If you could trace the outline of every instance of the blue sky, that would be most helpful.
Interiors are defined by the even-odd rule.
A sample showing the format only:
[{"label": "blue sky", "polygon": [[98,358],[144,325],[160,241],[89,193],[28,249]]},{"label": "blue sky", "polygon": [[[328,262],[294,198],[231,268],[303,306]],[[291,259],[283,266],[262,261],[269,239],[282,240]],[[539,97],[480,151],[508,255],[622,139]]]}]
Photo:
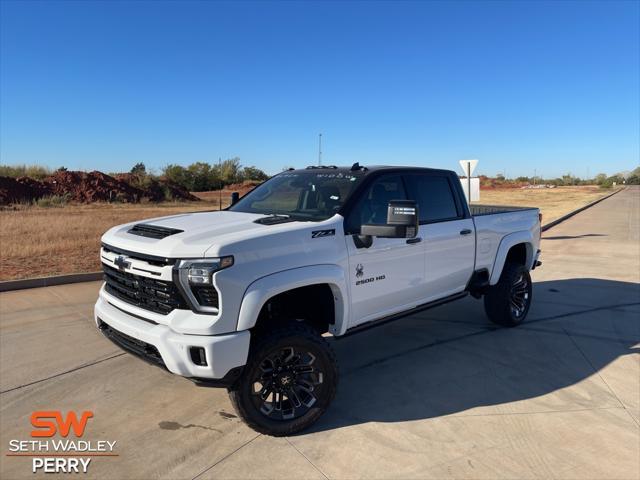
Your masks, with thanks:
[{"label": "blue sky", "polygon": [[127,170],[139,160],[155,170],[170,163],[186,164],[239,156],[245,165],[255,165],[273,174],[285,166],[306,166],[317,161],[317,133],[322,132],[325,164],[412,164],[457,169],[459,158],[479,158],[478,172],[492,175],[506,170],[507,176],[540,174],[550,177],[569,172],[581,176],[632,169],[640,163],[640,3],[635,1],[607,2],[320,2],[68,2],[4,1],[0,5],[0,155],[2,164],[33,163],[72,169]]}]

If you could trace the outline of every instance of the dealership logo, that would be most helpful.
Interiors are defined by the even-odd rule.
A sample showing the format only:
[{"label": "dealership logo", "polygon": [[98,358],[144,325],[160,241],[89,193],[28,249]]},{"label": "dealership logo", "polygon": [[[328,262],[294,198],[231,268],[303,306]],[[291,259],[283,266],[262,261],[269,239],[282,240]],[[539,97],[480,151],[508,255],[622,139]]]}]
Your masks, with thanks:
[{"label": "dealership logo", "polygon": [[119,455],[113,452],[117,441],[101,440],[82,440],[89,421],[95,415],[90,411],[83,411],[79,416],[75,411],[66,412],[53,411],[36,411],[31,414],[30,421],[33,430],[29,433],[32,439],[28,440],[13,439],[9,441],[9,450],[6,457],[26,457],[31,459],[31,464],[32,473],[40,472],[47,473],[87,473],[90,463],[94,457],[115,457]]},{"label": "dealership logo", "polygon": [[79,420],[76,413],[72,411],[68,413],[65,420],[60,411],[37,411],[32,413],[31,418],[31,423],[36,429],[31,432],[31,437],[53,437],[58,431],[61,436],[66,438],[72,429],[76,437],[82,438],[88,420],[93,417],[93,413],[89,411],[83,411]]}]

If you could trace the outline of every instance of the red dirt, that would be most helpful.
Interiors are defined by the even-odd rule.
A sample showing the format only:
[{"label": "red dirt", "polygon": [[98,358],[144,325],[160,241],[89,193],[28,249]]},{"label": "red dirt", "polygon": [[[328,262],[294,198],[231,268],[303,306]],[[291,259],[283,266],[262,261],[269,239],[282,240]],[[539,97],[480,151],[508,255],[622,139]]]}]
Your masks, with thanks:
[{"label": "red dirt", "polygon": [[40,198],[48,193],[47,188],[42,182],[25,177],[15,178],[0,176],[0,205],[5,205],[13,203],[18,203]]},{"label": "red dirt", "polygon": [[131,186],[125,182],[114,178],[101,172],[95,171],[89,173],[76,171],[58,171],[51,176],[44,179],[43,182],[49,185],[51,190],[54,195],[70,195],[70,199],[77,202],[88,203],[99,201],[117,201],[129,203],[133,202],[137,202],[143,197],[144,193],[139,189]]},{"label": "red dirt", "polygon": [[0,205],[24,202],[31,202],[44,197],[56,195],[68,197],[70,201],[82,203],[90,203],[99,201],[112,202],[136,203],[144,199],[154,202],[169,200],[181,200],[198,201],[199,199],[180,186],[165,179],[148,179],[144,182],[139,182],[137,178],[130,174],[123,174],[113,177],[97,171],[90,172],[72,171],[57,171],[52,175],[40,181],[27,177],[20,177],[16,179],[8,177],[0,177]]}]

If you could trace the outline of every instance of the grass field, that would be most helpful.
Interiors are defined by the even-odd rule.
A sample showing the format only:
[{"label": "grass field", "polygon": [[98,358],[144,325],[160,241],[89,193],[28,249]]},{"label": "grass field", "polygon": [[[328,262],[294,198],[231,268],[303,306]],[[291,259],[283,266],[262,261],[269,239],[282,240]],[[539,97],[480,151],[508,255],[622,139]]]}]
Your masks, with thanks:
[{"label": "grass field", "polygon": [[14,210],[7,209],[0,211],[0,280],[37,277],[99,270],[100,266],[98,253],[100,236],[112,226],[141,219],[192,211],[217,209],[217,204],[205,202],[186,202],[180,203],[150,204],[146,205],[134,204],[106,204],[70,205],[58,208],[20,207]]},{"label": "grass field", "polygon": [[580,186],[576,187],[560,187],[552,189],[507,189],[481,190],[479,204],[521,206],[530,206],[540,208],[543,215],[543,224],[547,224],[569,212],[587,204],[612,192],[614,190],[608,190],[593,186]]},{"label": "grass field", "polygon": [[[58,208],[22,207],[0,210],[0,280],[37,277],[69,273],[96,271],[100,266],[98,255],[100,236],[112,226],[136,220],[185,212],[218,209],[217,194],[201,194],[208,201],[189,203],[175,203],[136,205],[120,204],[70,205]],[[506,190],[481,190],[481,204],[538,206],[544,215],[543,223],[547,223],[572,210],[611,192],[595,187],[563,187],[555,189],[535,190],[510,189]]]}]

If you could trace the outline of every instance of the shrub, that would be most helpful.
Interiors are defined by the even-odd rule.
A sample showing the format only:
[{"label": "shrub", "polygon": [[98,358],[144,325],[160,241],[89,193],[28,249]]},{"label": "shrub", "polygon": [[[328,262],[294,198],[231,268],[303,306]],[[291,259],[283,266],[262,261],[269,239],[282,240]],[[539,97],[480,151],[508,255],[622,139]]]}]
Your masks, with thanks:
[{"label": "shrub", "polygon": [[68,204],[71,198],[71,194],[66,194],[62,195],[56,195],[44,197],[39,199],[34,202],[38,207],[47,208],[54,208],[63,207]]},{"label": "shrub", "polygon": [[14,178],[27,176],[36,179],[42,179],[52,174],[52,171],[48,168],[44,166],[34,165],[26,165],[0,165],[0,176],[12,177]]}]

